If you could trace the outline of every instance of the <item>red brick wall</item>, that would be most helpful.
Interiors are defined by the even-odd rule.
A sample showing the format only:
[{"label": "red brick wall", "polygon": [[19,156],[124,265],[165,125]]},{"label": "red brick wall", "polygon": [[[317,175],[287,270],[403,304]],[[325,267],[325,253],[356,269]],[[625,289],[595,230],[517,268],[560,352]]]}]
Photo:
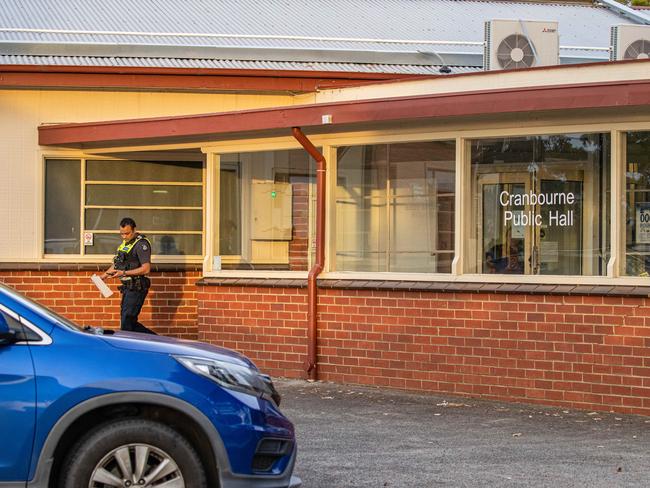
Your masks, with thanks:
[{"label": "red brick wall", "polygon": [[[117,289],[118,283],[116,279],[109,283],[116,295],[104,300],[90,280],[93,271],[68,271],[13,270],[0,272],[0,281],[12,287],[81,325],[91,325],[109,328],[120,328],[120,295]],[[139,318],[143,324],[162,334],[191,339],[197,339],[196,300],[196,282],[201,274],[197,271],[163,271],[151,274],[152,287]]]},{"label": "red brick wall", "polygon": [[[319,289],[319,379],[508,400],[650,415],[650,299],[602,296],[421,292]],[[198,289],[199,338],[244,352],[264,370],[279,376],[303,377],[302,364],[306,356],[306,288],[257,288],[226,286],[205,286]]]},{"label": "red brick wall", "polygon": [[302,364],[306,359],[307,294],[303,288],[239,287],[224,287],[200,286],[197,293],[199,322],[199,340],[206,341],[242,352],[254,361],[265,372],[277,376],[300,377]]},{"label": "red brick wall", "polygon": [[[326,380],[508,400],[650,415],[650,299],[608,296],[430,292],[319,289],[319,378]],[[163,334],[204,340],[244,352],[266,371],[276,376],[305,377],[307,305],[306,288],[288,287],[196,286],[200,271],[163,271],[152,274],[153,287],[140,318],[142,322]],[[119,327],[119,295],[103,300],[89,281],[90,271],[2,270],[0,280],[79,323],[110,327]]]}]

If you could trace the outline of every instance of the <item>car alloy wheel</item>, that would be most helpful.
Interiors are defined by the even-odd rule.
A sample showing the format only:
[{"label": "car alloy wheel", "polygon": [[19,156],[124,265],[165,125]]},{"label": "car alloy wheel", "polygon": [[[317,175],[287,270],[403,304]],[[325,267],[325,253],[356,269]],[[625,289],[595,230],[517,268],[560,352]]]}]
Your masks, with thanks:
[{"label": "car alloy wheel", "polygon": [[61,461],[58,488],[209,488],[200,457],[189,441],[170,425],[147,419],[134,417],[118,420],[111,420],[97,426],[82,436]]},{"label": "car alloy wheel", "polygon": [[92,472],[88,488],[106,488],[110,487],[125,488],[185,488],[185,483],[180,468],[171,456],[159,448],[146,444],[127,444],[114,449],[101,459]]}]

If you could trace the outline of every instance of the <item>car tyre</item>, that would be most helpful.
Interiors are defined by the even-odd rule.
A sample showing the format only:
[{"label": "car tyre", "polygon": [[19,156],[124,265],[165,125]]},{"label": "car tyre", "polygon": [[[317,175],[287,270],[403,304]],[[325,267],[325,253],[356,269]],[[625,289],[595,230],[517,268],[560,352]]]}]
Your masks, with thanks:
[{"label": "car tyre", "polygon": [[[146,487],[168,482],[174,486],[189,488],[207,488],[205,472],[197,452],[183,436],[173,429],[157,422],[143,419],[125,419],[105,424],[91,431],[76,443],[65,460],[61,472],[59,488],[85,488],[121,486]],[[122,479],[121,484],[117,484],[116,479]]]}]

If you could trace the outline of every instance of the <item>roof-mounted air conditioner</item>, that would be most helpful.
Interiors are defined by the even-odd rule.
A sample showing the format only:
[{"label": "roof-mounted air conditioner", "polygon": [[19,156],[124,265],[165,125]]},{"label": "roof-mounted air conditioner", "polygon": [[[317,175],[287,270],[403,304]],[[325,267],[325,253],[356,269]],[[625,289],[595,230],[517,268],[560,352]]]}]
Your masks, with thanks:
[{"label": "roof-mounted air conditioner", "polygon": [[499,20],[493,20],[485,22],[484,70],[504,70],[540,66],[559,65],[559,44],[558,23],[553,21]]},{"label": "roof-mounted air conditioner", "polygon": [[611,47],[610,60],[647,59],[650,57],[650,26],[638,25],[615,25],[611,27]]}]

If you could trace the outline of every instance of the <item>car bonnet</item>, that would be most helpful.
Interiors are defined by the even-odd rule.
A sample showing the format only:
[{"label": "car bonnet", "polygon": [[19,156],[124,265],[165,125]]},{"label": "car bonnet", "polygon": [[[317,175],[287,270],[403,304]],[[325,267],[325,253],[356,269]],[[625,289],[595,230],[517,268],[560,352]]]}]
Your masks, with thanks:
[{"label": "car bonnet", "polygon": [[118,331],[111,335],[104,335],[100,338],[113,347],[126,350],[166,354],[180,355],[197,357],[220,360],[257,369],[253,362],[244,356],[234,351],[202,342],[161,336],[122,331]]}]

